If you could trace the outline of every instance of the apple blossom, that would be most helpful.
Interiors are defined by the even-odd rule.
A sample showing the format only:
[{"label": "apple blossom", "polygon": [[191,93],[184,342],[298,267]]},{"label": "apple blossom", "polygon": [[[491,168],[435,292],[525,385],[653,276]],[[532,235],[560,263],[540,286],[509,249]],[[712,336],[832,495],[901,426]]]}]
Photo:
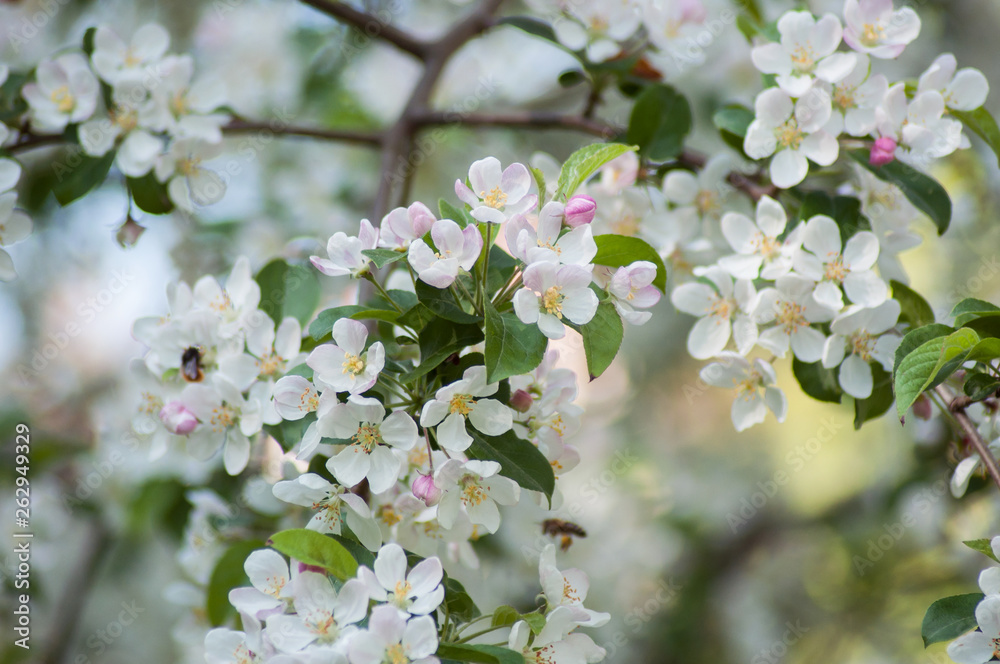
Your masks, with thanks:
[{"label": "apple blossom", "polygon": [[772,280],[790,272],[793,265],[793,257],[801,242],[801,229],[797,228],[787,234],[784,240],[778,239],[784,234],[787,222],[787,215],[781,204],[768,196],[762,196],[756,207],[756,221],[752,221],[741,213],[731,212],[724,215],[721,222],[722,232],[727,242],[736,254],[720,258],[717,264],[738,279],[755,279],[759,276],[765,279]]},{"label": "apple blossom", "polygon": [[726,180],[733,168],[733,160],[729,155],[719,154],[709,159],[702,170],[695,174],[682,169],[670,170],[664,178],[662,188],[666,200],[674,206],[674,213],[690,217],[692,221],[696,220],[717,219],[721,214],[723,200],[733,188]]},{"label": "apple blossom", "polygon": [[776,375],[770,363],[758,358],[751,361],[736,353],[724,351],[717,356],[718,361],[708,365],[700,371],[700,378],[708,384],[716,387],[735,388],[737,392],[731,411],[731,416],[734,426],[738,432],[764,421],[767,410],[771,410],[779,423],[784,421],[787,413],[787,400],[783,392],[775,386]]},{"label": "apple blossom", "polygon": [[222,140],[221,128],[229,119],[228,114],[212,112],[226,103],[225,91],[221,81],[204,78],[193,81],[194,69],[193,59],[188,55],[163,57],[157,68],[158,81],[150,90],[150,101],[141,107],[139,115],[142,124],[158,131],[167,132],[178,139],[187,139],[216,144]]},{"label": "apple blossom", "polygon": [[421,500],[429,507],[437,504],[441,498],[442,492],[435,482],[432,475],[418,475],[413,483],[412,488],[413,495]]},{"label": "apple blossom", "polygon": [[486,384],[486,366],[478,365],[466,369],[461,379],[438,390],[434,399],[427,401],[421,410],[420,423],[421,427],[436,427],[437,442],[442,448],[455,452],[465,451],[471,444],[473,439],[466,430],[466,421],[483,434],[496,437],[512,428],[512,414],[509,408],[495,399],[484,398],[495,394],[499,387],[499,383]]},{"label": "apple blossom", "polygon": [[538,214],[537,230],[531,226],[524,215],[515,216],[508,223],[505,230],[508,248],[513,255],[528,264],[543,262],[572,265],[588,265],[597,253],[597,246],[593,238],[593,232],[589,224],[576,227],[561,235],[564,218],[564,205],[556,201],[551,201],[545,205]]},{"label": "apple blossom", "polygon": [[536,324],[545,336],[551,339],[559,339],[566,335],[563,317],[579,325],[587,324],[594,316],[599,302],[597,296],[589,287],[592,279],[592,270],[590,266],[584,267],[576,265],[558,265],[550,263],[535,263],[525,269],[522,281],[524,286],[515,293],[513,300],[514,310],[520,321],[526,324]]},{"label": "apple blossom", "polygon": [[154,168],[154,172],[158,181],[166,184],[171,201],[178,207],[187,212],[194,212],[196,207],[211,205],[222,199],[226,190],[226,182],[218,173],[202,166],[203,162],[213,159],[221,154],[221,146],[193,139],[182,139],[173,141],[166,153],[160,155]]},{"label": "apple blossom", "polygon": [[537,204],[537,196],[529,193],[533,180],[526,166],[519,163],[510,164],[507,169],[501,170],[501,163],[494,157],[487,157],[472,163],[469,172],[469,186],[457,179],[455,185],[456,195],[465,203],[472,207],[471,215],[478,221],[492,223],[503,223],[512,216],[528,211]]},{"label": "apple blossom", "polygon": [[98,26],[95,30],[93,38],[93,52],[90,59],[94,70],[103,80],[116,88],[124,83],[138,83],[163,58],[169,46],[170,36],[160,24],[150,23],[137,28],[128,44],[107,26]]},{"label": "apple blossom", "polygon": [[320,653],[330,649],[343,651],[345,638],[349,638],[358,628],[354,625],[366,617],[368,605],[368,594],[364,583],[356,579],[350,579],[337,591],[324,574],[306,571],[297,575],[291,582],[292,588],[291,593],[295,614],[281,614],[268,617],[266,631],[271,641],[279,651],[289,653],[299,652],[313,644]]},{"label": "apple blossom", "polygon": [[872,57],[886,59],[898,57],[909,43],[917,37],[921,26],[920,20],[913,8],[907,7],[894,11],[892,0],[846,0],[844,8],[845,27],[843,35],[844,41],[855,51],[870,54]]},{"label": "apple blossom", "polygon": [[435,483],[440,486],[443,493],[437,508],[438,520],[444,528],[450,528],[455,522],[461,509],[465,511],[473,524],[482,525],[489,533],[495,533],[500,526],[500,515],[497,505],[516,505],[520,495],[520,488],[516,482],[500,475],[501,466],[498,462],[472,460],[464,462],[450,458],[435,472]]},{"label": "apple blossom", "polygon": [[583,571],[575,568],[561,571],[556,565],[556,552],[554,544],[547,544],[539,557],[539,574],[542,591],[549,609],[557,609],[557,607],[567,607],[571,612],[572,621],[579,625],[598,627],[607,624],[610,619],[610,614],[593,611],[582,606],[589,591],[589,579]]},{"label": "apple blossom", "polygon": [[347,487],[353,487],[366,478],[373,493],[383,493],[393,486],[399,477],[402,462],[392,449],[409,450],[416,444],[418,434],[416,423],[405,411],[398,410],[385,417],[385,409],[377,399],[361,397],[352,393],[347,402],[334,405],[329,414],[319,425],[320,433],[325,437],[349,439],[353,442],[327,461],[327,467],[340,483]]},{"label": "apple blossom", "polygon": [[679,311],[701,318],[690,330],[687,341],[688,352],[696,359],[708,359],[723,351],[732,337],[740,354],[748,353],[757,340],[758,330],[751,316],[757,305],[758,296],[751,280],[743,279],[735,280],[720,267],[705,268],[703,275],[714,287],[702,282],[689,282],[676,287],[671,294],[671,301]]},{"label": "apple blossom", "polygon": [[361,322],[345,318],[335,321],[332,331],[333,343],[328,343],[318,346],[311,352],[306,361],[307,365],[315,371],[315,382],[338,392],[348,392],[352,394],[360,394],[371,388],[375,383],[384,365],[385,350],[382,342],[374,342],[366,352],[365,347],[369,331]]},{"label": "apple blossom", "polygon": [[441,219],[433,223],[430,230],[431,237],[438,252],[433,251],[422,239],[417,238],[408,246],[408,261],[422,281],[437,288],[448,288],[455,280],[461,271],[468,271],[472,269],[483,248],[483,238],[477,226],[472,223],[463,229],[451,219]]},{"label": "apple blossom", "polygon": [[752,316],[759,325],[774,321],[776,325],[761,332],[757,344],[783,358],[790,348],[797,359],[808,363],[820,361],[826,337],[811,324],[827,322],[834,318],[836,310],[819,303],[814,297],[815,282],[799,275],[791,274],[777,278],[775,287],[762,290],[759,295],[758,305]]},{"label": "apple blossom", "polygon": [[885,76],[880,74],[870,75],[870,58],[866,55],[858,53],[854,67],[849,74],[834,85],[831,92],[832,108],[831,119],[824,130],[835,136],[845,131],[852,136],[866,136],[874,130],[876,125],[876,109],[888,90],[888,82]]},{"label": "apple blossom", "polygon": [[931,90],[941,93],[947,108],[960,111],[970,111],[984,105],[989,92],[989,84],[982,72],[973,68],[964,68],[956,72],[957,62],[954,55],[947,53],[939,56],[920,77],[917,88],[916,95]]},{"label": "apple blossom", "polygon": [[839,153],[839,145],[836,139],[824,129],[831,116],[831,100],[829,94],[821,88],[813,87],[795,102],[786,91],[776,88],[770,88],[760,93],[755,100],[755,119],[748,128],[744,142],[744,152],[753,159],[761,159],[774,155],[769,168],[771,180],[777,187],[785,189],[799,184],[808,172],[810,160],[821,166],[828,166],[835,162]]},{"label": "apple blossom", "polygon": [[382,664],[387,661],[393,664],[438,664],[439,659],[432,655],[438,650],[438,633],[433,619],[429,616],[422,616],[408,621],[391,607],[374,607],[367,629],[362,630],[352,639],[349,650],[349,664]]},{"label": "apple blossom", "polygon": [[928,90],[918,94],[911,100],[907,100],[904,83],[898,83],[890,87],[876,113],[877,120],[876,129],[879,136],[891,138],[897,143],[896,158],[921,165],[954,152],[962,143],[962,124],[956,120],[944,116],[945,109],[943,96],[937,90]]},{"label": "apple blossom", "polygon": [[522,654],[527,662],[550,662],[554,664],[579,664],[602,661],[606,655],[606,651],[595,644],[588,635],[572,631],[577,627],[571,607],[559,606],[547,615],[545,625],[529,645],[529,641],[532,631],[527,622],[519,620],[512,628],[508,640],[508,648]]},{"label": "apple blossom", "polygon": [[35,80],[22,88],[22,94],[29,105],[32,130],[41,134],[59,134],[70,124],[77,124],[90,118],[96,110],[100,87],[84,56],[75,52],[41,62],[36,69]]},{"label": "apple blossom", "polygon": [[827,338],[823,351],[822,363],[825,368],[832,368],[839,365],[838,380],[845,392],[856,399],[865,399],[872,395],[873,377],[869,363],[873,360],[879,362],[886,371],[892,372],[895,351],[901,341],[899,337],[883,334],[896,324],[900,313],[900,303],[890,298],[877,306],[869,308],[853,305],[837,316],[831,323],[831,336]]},{"label": "apple blossom", "polygon": [[293,480],[277,481],[272,490],[275,497],[285,502],[310,508],[317,511],[305,527],[323,533],[340,534],[344,521],[363,545],[370,550],[378,550],[382,542],[382,534],[373,520],[371,511],[365,501],[342,486],[334,485],[315,473],[306,473]]},{"label": "apple blossom", "polygon": [[629,38],[640,25],[640,19],[632,3],[608,3],[601,0],[580,0],[563,6],[577,21],[557,20],[552,24],[557,40],[570,50],[577,51],[585,50],[586,57],[589,61],[597,63],[610,60],[620,52],[621,48],[618,43]]},{"label": "apple blossom", "polygon": [[635,308],[644,309],[652,307],[659,301],[661,294],[658,288],[652,285],[657,275],[657,267],[651,261],[635,261],[629,265],[619,267],[615,270],[602,266],[597,266],[593,274],[594,282],[606,290],[611,297],[616,309],[625,321],[634,325],[644,324],[652,317],[652,313],[636,311]]},{"label": "apple blossom", "polygon": [[413,241],[420,239],[431,229],[436,220],[435,216],[423,203],[415,202],[407,208],[400,207],[393,210],[383,217],[379,231],[378,246],[398,250],[406,250]]},{"label": "apple blossom", "polygon": [[879,244],[876,236],[871,231],[859,231],[842,246],[839,226],[833,219],[824,215],[816,215],[806,222],[802,233],[803,249],[796,251],[793,260],[796,273],[811,280],[819,282],[813,294],[816,301],[827,308],[837,311],[844,307],[841,286],[851,302],[866,307],[876,307],[888,298],[888,286],[871,270],[878,258]]},{"label": "apple blossom", "polygon": [[808,11],[790,11],[782,15],[777,24],[781,39],[780,43],[770,43],[755,47],[750,54],[756,68],[764,73],[776,75],[776,81],[782,90],[794,97],[802,97],[812,87],[815,78],[830,83],[835,83],[845,78],[855,65],[855,55],[836,51],[841,41],[842,27],[838,17],[828,13],[818,20]]},{"label": "apple blossom", "polygon": [[191,433],[199,424],[198,420],[194,413],[186,407],[179,401],[172,401],[165,404],[159,412],[159,418],[168,431],[177,435],[186,435]]},{"label": "apple blossom", "polygon": [[379,239],[379,230],[373,227],[369,220],[361,219],[358,237],[349,236],[339,231],[329,238],[327,245],[328,260],[314,255],[310,257],[312,264],[322,273],[329,276],[342,276],[349,275],[355,278],[367,275],[371,259],[362,254],[362,250],[371,250],[377,247]]},{"label": "apple blossom", "polygon": [[576,228],[583,225],[590,224],[593,220],[596,213],[597,203],[593,198],[584,194],[577,194],[570,197],[566,203],[563,211],[565,224],[571,228]]},{"label": "apple blossom", "polygon": [[948,657],[959,664],[984,664],[994,659],[998,641],[1000,641],[1000,595],[989,595],[979,602],[975,610],[975,616],[979,631],[970,631],[951,642],[947,648]]},{"label": "apple blossom", "polygon": [[287,561],[276,551],[269,549],[261,549],[251,553],[245,560],[244,570],[253,587],[238,587],[230,591],[229,596],[230,601],[237,610],[259,619],[280,611],[291,601],[293,596],[292,575]]},{"label": "apple blossom", "polygon": [[250,455],[250,442],[248,437],[258,433],[262,428],[261,407],[256,399],[245,399],[239,388],[221,375],[214,375],[211,384],[191,383],[184,388],[180,398],[182,405],[197,416],[201,425],[188,435],[187,449],[196,458],[204,460],[212,456],[220,447],[224,447],[224,463],[226,471],[231,475],[239,474],[246,466]]},{"label": "apple blossom", "polygon": [[153,169],[165,147],[163,140],[153,135],[139,123],[137,105],[146,95],[145,89],[138,82],[126,82],[117,86],[112,93],[112,105],[105,117],[93,118],[79,125],[77,132],[82,149],[90,156],[102,156],[118,145],[115,157],[115,164],[127,177],[142,177]]},{"label": "apple blossom", "polygon": [[17,274],[11,257],[3,248],[25,239],[32,233],[32,221],[25,213],[15,209],[17,195],[13,192],[0,193],[0,281],[10,281],[16,278]]},{"label": "apple blossom", "polygon": [[419,616],[433,613],[444,599],[445,590],[442,584],[443,570],[440,560],[435,557],[428,558],[415,565],[407,574],[407,561],[405,552],[398,544],[388,543],[380,549],[374,562],[373,570],[363,566],[358,568],[358,577],[363,583],[370,598],[377,602],[383,602],[394,608],[398,614]]},{"label": "apple blossom", "polygon": [[869,163],[874,166],[883,166],[895,160],[895,151],[898,146],[895,140],[890,137],[880,137],[873,142],[870,154]]}]

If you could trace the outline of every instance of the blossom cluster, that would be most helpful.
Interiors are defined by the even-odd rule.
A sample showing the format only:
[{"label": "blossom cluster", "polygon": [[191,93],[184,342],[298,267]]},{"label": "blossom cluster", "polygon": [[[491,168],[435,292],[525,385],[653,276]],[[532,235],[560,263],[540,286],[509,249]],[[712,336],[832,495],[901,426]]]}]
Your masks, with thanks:
[{"label": "blossom cluster", "polygon": [[[0,157],[0,281],[10,281],[16,278],[17,274],[11,257],[3,248],[26,238],[32,231],[32,220],[22,211],[16,209],[17,201],[17,194],[14,190],[21,176],[21,166],[13,159]],[[12,135],[12,130],[0,121],[0,151]],[[0,65],[0,86],[4,85],[9,76],[9,68],[5,65]]]},{"label": "blossom cluster", "polygon": [[[947,648],[948,657],[959,664],[984,664],[994,659],[997,641],[1000,640],[1000,567],[994,565],[981,572],[978,581],[980,589],[985,596],[976,606],[975,615],[978,630],[970,631],[951,642]],[[990,542],[993,559],[1000,557],[1000,537],[994,537]]]}]

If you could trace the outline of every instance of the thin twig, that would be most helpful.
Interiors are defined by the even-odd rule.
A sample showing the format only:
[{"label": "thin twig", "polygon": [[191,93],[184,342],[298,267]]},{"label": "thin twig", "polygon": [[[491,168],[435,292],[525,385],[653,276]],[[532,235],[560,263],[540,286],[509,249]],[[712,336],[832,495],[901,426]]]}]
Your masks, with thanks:
[{"label": "thin twig", "polygon": [[967,440],[975,449],[995,484],[1000,488],[1000,468],[974,423],[968,416],[965,410],[968,404],[960,397],[956,397],[945,385],[939,385],[934,389],[939,394],[962,429]]},{"label": "thin twig", "polygon": [[327,0],[301,0],[302,3],[312,7],[346,24],[355,28],[369,37],[380,39],[420,59],[426,59],[429,44],[392,25],[376,16],[358,10],[344,3]]},{"label": "thin twig", "polygon": [[581,116],[547,112],[513,112],[489,114],[473,114],[467,115],[455,112],[429,111],[415,116],[413,121],[422,126],[447,125],[453,124],[486,127],[532,129],[562,129],[579,131],[607,139],[620,132],[604,122]]},{"label": "thin twig", "polygon": [[276,135],[312,138],[373,146],[377,147],[381,145],[384,136],[379,132],[369,132],[363,131],[313,128],[286,125],[276,122],[259,122],[235,119],[221,128],[225,134],[240,134],[269,131]]}]

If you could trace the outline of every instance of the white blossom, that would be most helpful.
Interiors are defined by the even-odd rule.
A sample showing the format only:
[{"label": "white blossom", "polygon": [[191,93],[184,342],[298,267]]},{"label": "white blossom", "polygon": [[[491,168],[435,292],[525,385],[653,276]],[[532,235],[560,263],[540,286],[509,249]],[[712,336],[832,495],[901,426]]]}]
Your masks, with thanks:
[{"label": "white blossom", "polygon": [[771,410],[779,422],[783,422],[787,413],[787,400],[783,392],[775,386],[776,376],[770,363],[758,358],[751,361],[736,353],[725,351],[716,356],[720,360],[701,369],[700,378],[708,384],[717,387],[736,389],[736,397],[731,409],[731,417],[737,432],[764,421],[767,410]]}]

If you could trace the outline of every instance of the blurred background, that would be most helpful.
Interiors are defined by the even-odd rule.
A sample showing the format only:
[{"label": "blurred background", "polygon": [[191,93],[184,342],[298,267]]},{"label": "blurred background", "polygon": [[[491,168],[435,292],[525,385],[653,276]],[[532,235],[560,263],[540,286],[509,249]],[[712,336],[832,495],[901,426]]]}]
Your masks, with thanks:
[{"label": "blurred background", "polygon": [[[949,432],[938,424],[889,416],[854,431],[852,407],[813,402],[799,392],[785,361],[778,379],[790,397],[789,419],[736,434],[728,417],[732,394],[702,385],[684,344],[692,319],[674,311],[665,297],[650,324],[627,331],[624,352],[605,376],[580,388],[587,417],[574,441],[584,460],[562,479],[563,515],[588,530],[560,560],[591,575],[588,607],[613,614],[611,623],[592,634],[612,663],[948,662],[942,644],[923,650],[919,623],[929,603],[946,595],[971,592],[985,559],[960,543],[1000,533],[995,489],[976,477],[963,500],[953,500],[947,486],[955,461]],[[229,184],[224,200],[197,215],[136,218],[146,230],[135,246],[123,249],[115,238],[129,207],[122,186],[112,177],[100,191],[61,209],[41,184],[19,193],[36,223],[33,236],[10,249],[21,278],[0,287],[1,530],[13,533],[13,434],[19,421],[31,426],[33,650],[23,653],[5,626],[0,660],[105,664],[199,662],[206,625],[200,588],[229,541],[268,534],[282,508],[261,486],[242,486],[220,468],[170,455],[150,464],[148,444],[129,432],[137,391],[127,367],[144,349],[130,335],[135,318],[166,312],[165,283],[227,273],[237,256],[248,255],[255,270],[277,255],[301,257],[316,253],[334,231],[355,232],[375,193],[379,156],[366,148],[250,134],[230,139],[217,167]],[[24,70],[61,48],[78,45],[86,28],[103,22],[125,36],[147,21],[161,22],[172,34],[171,52],[193,52],[199,71],[225,85],[233,108],[246,119],[373,130],[393,121],[420,71],[414,61],[379,43],[344,49],[347,29],[314,10],[286,0],[85,1],[0,1],[0,61]],[[976,139],[973,148],[945,160],[935,173],[955,201],[955,217],[948,233],[901,256],[914,285],[942,316],[961,298],[1000,299],[999,173],[995,160]],[[494,111],[516,108],[577,111],[586,100],[586,86],[561,87],[557,76],[575,63],[566,53],[513,28],[498,28],[463,49],[447,69],[433,99],[437,109]],[[520,131],[457,127],[441,129],[416,172],[410,198],[434,204],[475,159],[494,154],[506,165],[542,151],[562,159],[590,138],[565,131]],[[1000,25],[1000,5],[992,0],[914,2],[923,22],[922,36],[888,67],[901,78],[915,78],[942,51],[1000,81],[995,41]],[[483,606],[533,604],[543,511],[526,500],[506,513],[500,535],[479,540],[480,570],[454,570]],[[696,107],[691,145],[708,153],[724,150],[709,121],[712,109],[729,101],[752,102],[760,80],[749,66],[749,46],[731,22],[707,46],[705,64],[667,77]],[[444,0],[371,2],[365,8],[392,11],[393,23],[424,37],[440,33],[469,3]],[[0,624],[10,624],[16,558],[6,542],[0,551]],[[39,149],[25,156],[26,182],[43,182],[56,153]],[[769,20],[796,4],[841,14],[840,2],[762,2]],[[562,344],[563,361],[585,377],[579,346],[572,339]],[[621,125],[626,101],[611,94],[599,115]],[[713,0],[707,3],[709,20],[735,5]],[[324,279],[325,303],[345,297]],[[1000,112],[995,92],[986,107]],[[929,221],[918,232],[932,240]],[[512,0],[503,12],[524,10]]]}]

